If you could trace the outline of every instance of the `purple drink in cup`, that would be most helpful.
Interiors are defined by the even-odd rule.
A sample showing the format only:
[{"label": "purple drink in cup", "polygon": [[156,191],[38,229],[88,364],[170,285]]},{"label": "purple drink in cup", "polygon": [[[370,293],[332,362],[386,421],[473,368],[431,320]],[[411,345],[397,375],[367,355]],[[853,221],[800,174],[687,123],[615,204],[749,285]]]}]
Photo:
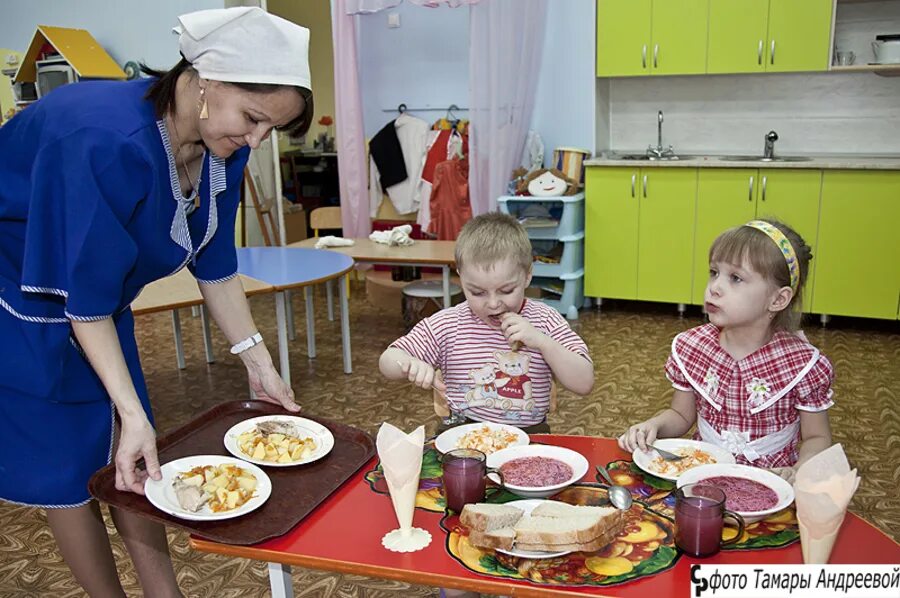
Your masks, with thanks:
[{"label": "purple drink in cup", "polygon": [[485,479],[486,471],[486,455],[479,451],[471,449],[456,449],[443,455],[442,461],[444,493],[448,509],[460,513],[465,504],[482,502],[485,498],[486,483]]},{"label": "purple drink in cup", "polygon": [[[676,526],[675,542],[678,547],[688,555],[696,557],[705,557],[717,554],[722,546],[738,542],[744,530],[744,521],[739,515],[725,509],[725,493],[718,488],[700,483],[683,486],[676,490],[675,520]],[[726,516],[734,519],[739,526],[735,538],[722,542],[722,532]]]}]

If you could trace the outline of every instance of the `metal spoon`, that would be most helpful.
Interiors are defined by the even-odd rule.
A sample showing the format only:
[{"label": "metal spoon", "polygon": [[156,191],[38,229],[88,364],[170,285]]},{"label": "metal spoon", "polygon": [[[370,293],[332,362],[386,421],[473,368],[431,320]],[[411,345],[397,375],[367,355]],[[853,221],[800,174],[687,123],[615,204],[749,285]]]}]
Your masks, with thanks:
[{"label": "metal spoon", "polygon": [[633,498],[629,490],[623,486],[615,484],[608,472],[603,466],[597,464],[596,468],[598,471],[609,484],[608,493],[610,502],[616,507],[621,510],[628,510],[632,506]]}]

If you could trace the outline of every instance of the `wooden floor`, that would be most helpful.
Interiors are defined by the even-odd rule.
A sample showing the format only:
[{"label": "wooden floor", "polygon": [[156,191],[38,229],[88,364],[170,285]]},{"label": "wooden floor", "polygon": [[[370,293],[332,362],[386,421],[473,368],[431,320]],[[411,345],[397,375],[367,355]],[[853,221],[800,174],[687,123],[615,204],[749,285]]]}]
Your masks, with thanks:
[{"label": "wooden floor", "polygon": [[[896,322],[833,319],[826,330],[811,322],[806,328],[807,335],[835,364],[837,376],[831,420],[836,442],[841,442],[863,480],[850,508],[900,541],[900,327]],[[672,306],[606,303],[603,312],[587,311],[572,325],[589,343],[596,366],[596,385],[590,397],[576,397],[562,391],[559,410],[549,420],[554,432],[615,436],[628,424],[643,418],[668,403],[671,391],[662,370],[674,334],[703,322],[698,311],[680,319]],[[377,370],[377,357],[388,343],[403,332],[399,311],[374,308],[365,301],[362,285],[350,297],[354,374],[342,374],[339,323],[324,319],[324,296],[318,297],[318,359],[307,360],[302,298],[295,299],[299,337],[290,345],[294,389],[305,410],[374,432],[383,420],[409,429],[424,422],[432,432],[436,426],[429,394],[404,384],[384,382]],[[178,371],[168,313],[138,317],[138,340],[160,434],[167,432],[218,401],[246,397],[246,376],[240,361],[230,355],[223,335],[214,331],[216,364],[205,364],[199,319],[190,318],[187,309],[182,314],[188,368]],[[57,552],[42,511],[0,503],[0,597],[69,597],[84,596]],[[170,542],[181,587],[187,596],[220,598],[269,595],[265,564],[190,552],[185,534],[171,530]],[[408,597],[437,596],[437,590],[354,576],[326,574],[294,568],[294,584],[296,596],[323,597]],[[275,348],[274,303],[271,295],[251,299],[254,316],[269,344]],[[132,565],[118,537],[114,535],[114,549],[128,596],[141,596]]]}]

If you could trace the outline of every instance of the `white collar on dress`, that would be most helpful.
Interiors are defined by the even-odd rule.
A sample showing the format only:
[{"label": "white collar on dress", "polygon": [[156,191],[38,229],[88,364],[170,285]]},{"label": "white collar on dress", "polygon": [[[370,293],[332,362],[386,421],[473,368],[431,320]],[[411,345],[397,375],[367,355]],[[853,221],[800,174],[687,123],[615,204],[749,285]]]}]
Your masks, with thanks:
[{"label": "white collar on dress", "polygon": [[211,239],[217,229],[217,219],[216,196],[226,189],[226,177],[225,160],[209,152],[205,152],[203,161],[208,164],[210,183],[207,226],[204,237],[196,251],[193,247],[188,226],[187,216],[193,211],[190,207],[199,193],[200,183],[202,179],[202,165],[201,174],[190,197],[184,198],[181,193],[176,164],[165,122],[161,119],[156,122],[161,138],[162,144],[167,156],[171,191],[173,199],[178,204],[174,212],[172,223],[170,227],[170,238],[188,253],[186,261],[197,254]]}]

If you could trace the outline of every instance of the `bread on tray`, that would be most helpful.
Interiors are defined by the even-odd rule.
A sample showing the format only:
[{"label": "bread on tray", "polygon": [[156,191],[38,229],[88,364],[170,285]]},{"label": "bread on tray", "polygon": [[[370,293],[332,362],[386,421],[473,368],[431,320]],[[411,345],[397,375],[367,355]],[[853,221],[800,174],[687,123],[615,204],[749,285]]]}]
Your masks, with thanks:
[{"label": "bread on tray", "polygon": [[611,542],[624,528],[624,512],[612,507],[577,506],[555,501],[547,501],[537,506],[528,516],[516,507],[483,503],[466,505],[461,513],[460,522],[469,529],[469,542],[478,548],[509,550],[514,547],[519,550],[548,552],[577,551],[591,552],[599,550]]}]

